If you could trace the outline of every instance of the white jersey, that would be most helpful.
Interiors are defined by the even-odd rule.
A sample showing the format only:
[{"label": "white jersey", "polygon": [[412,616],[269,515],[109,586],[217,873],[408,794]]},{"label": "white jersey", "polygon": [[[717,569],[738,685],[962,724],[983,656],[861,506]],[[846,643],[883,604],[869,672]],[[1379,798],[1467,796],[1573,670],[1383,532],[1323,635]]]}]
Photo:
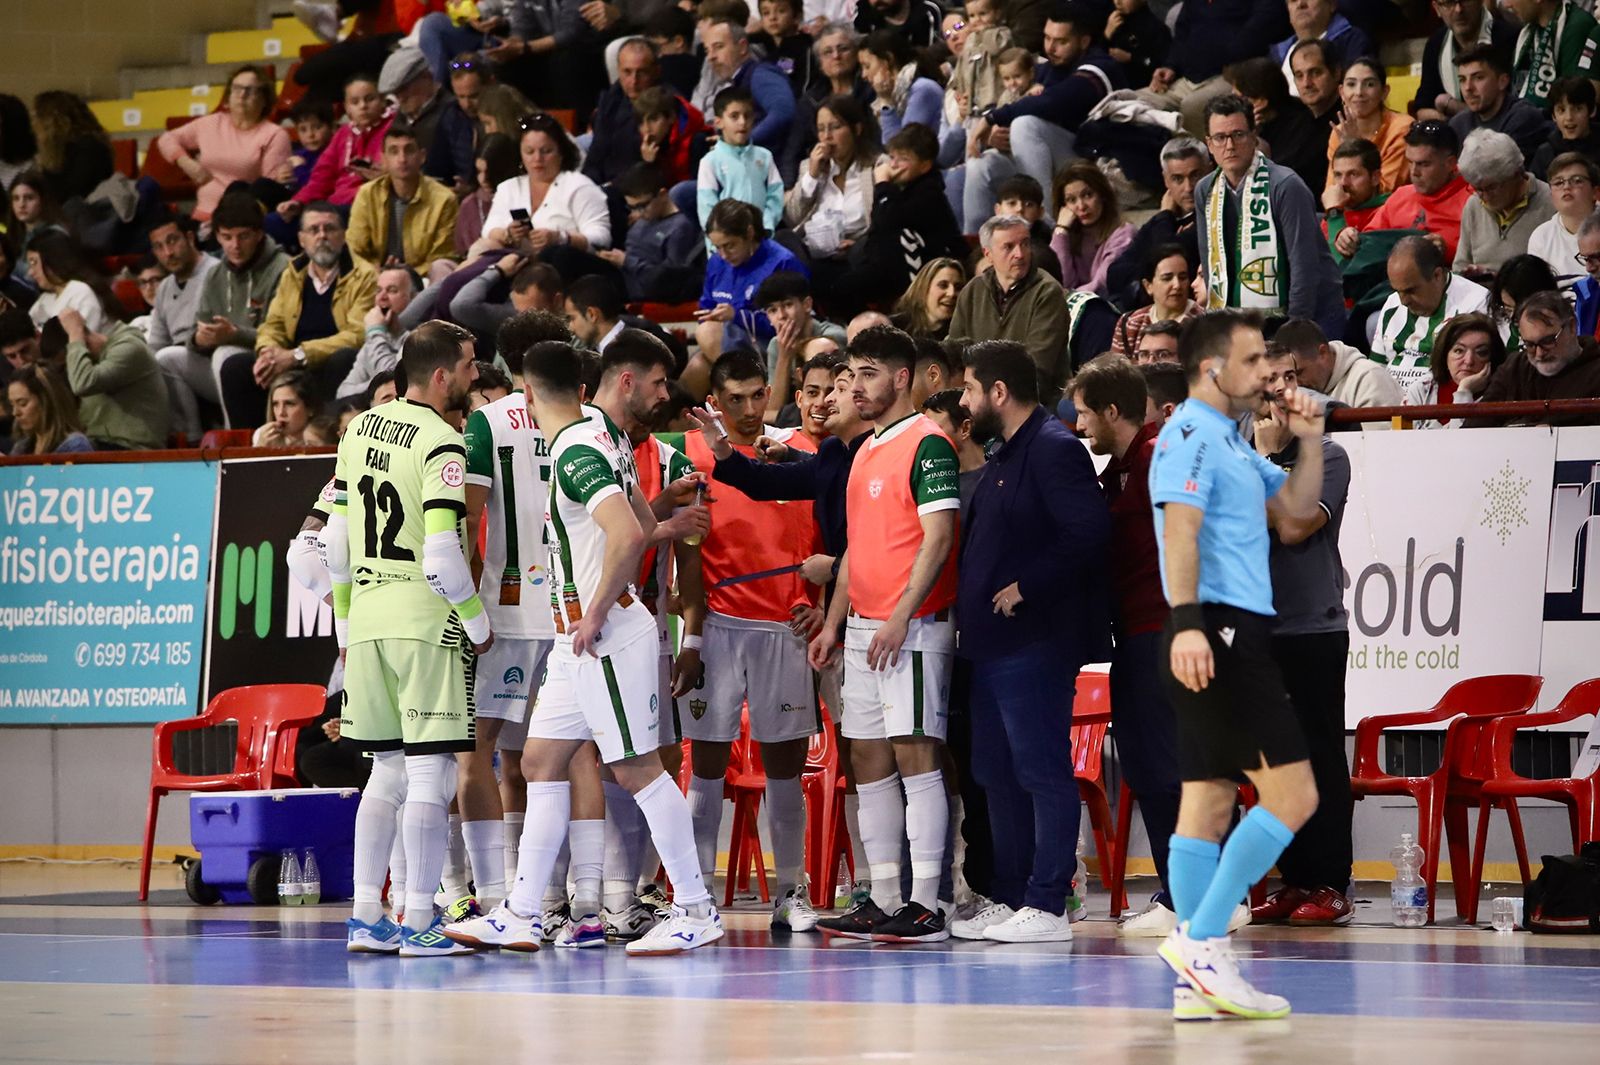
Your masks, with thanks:
[{"label": "white jersey", "polygon": [[532,420],[523,393],[514,392],[471,413],[466,426],[467,483],[489,489],[484,528],[483,567],[478,590],[496,635],[514,639],[552,639],[556,631],[549,607],[550,580],[548,534],[543,520],[551,473],[547,441]]},{"label": "white jersey", "polygon": [[[670,598],[674,563],[674,543],[655,545],[653,557],[647,550],[648,569],[641,572],[641,591],[656,620],[658,640],[662,654],[672,654],[668,607]],[[641,485],[658,485],[663,487],[695,471],[693,465],[682,452],[657,436],[651,435],[634,452],[634,458],[641,471],[640,478]],[[643,470],[646,461],[653,467],[647,475]]]},{"label": "white jersey", "polygon": [[[1440,305],[1432,316],[1415,315],[1400,302],[1398,294],[1391,293],[1377,313],[1376,331],[1372,343],[1372,358],[1387,367],[1402,389],[1430,375],[1433,342],[1444,322],[1459,314],[1486,311],[1489,293],[1486,288],[1458,275],[1451,275]],[[1438,352],[1442,359],[1449,353]]]}]

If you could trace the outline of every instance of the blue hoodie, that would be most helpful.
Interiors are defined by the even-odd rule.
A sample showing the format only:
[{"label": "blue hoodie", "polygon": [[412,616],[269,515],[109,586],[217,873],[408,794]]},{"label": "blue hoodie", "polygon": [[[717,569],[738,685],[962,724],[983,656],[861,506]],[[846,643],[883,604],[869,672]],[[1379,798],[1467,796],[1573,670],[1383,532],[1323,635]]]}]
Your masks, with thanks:
[{"label": "blue hoodie", "polygon": [[751,336],[762,350],[775,333],[766,316],[754,305],[755,295],[761,284],[768,276],[777,271],[796,271],[809,278],[809,270],[791,251],[767,237],[752,256],[738,267],[730,265],[720,254],[712,254],[707,263],[703,291],[698,305],[703,309],[710,309],[722,303],[731,304],[735,312],[733,320],[729,325],[729,336]]}]

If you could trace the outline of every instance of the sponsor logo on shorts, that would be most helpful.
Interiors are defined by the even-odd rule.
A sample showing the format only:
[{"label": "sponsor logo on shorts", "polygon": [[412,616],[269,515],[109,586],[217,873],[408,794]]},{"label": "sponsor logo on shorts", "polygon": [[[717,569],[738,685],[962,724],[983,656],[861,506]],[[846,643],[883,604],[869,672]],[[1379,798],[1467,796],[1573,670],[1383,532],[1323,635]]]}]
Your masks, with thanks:
[{"label": "sponsor logo on shorts", "polygon": [[1234,627],[1219,627],[1218,632],[1219,636],[1227,646],[1231,647],[1234,641],[1236,631]]},{"label": "sponsor logo on shorts", "polygon": [[420,710],[413,708],[405,712],[407,720],[460,720],[462,715],[459,711],[439,710]]},{"label": "sponsor logo on shorts", "polygon": [[452,459],[441,468],[441,479],[446,486],[453,488],[460,487],[464,482],[464,467],[460,461]]},{"label": "sponsor logo on shorts", "polygon": [[780,711],[785,714],[801,712],[805,707],[795,704],[783,703],[780,707]]},{"label": "sponsor logo on shorts", "polygon": [[524,682],[525,675],[522,669],[517,666],[512,666],[505,671],[501,682],[507,686],[520,685]]},{"label": "sponsor logo on shorts", "polygon": [[689,710],[692,718],[696,720],[702,719],[707,711],[708,705],[707,701],[702,699],[691,699],[689,702]]},{"label": "sponsor logo on shorts", "polygon": [[652,693],[650,697],[650,711],[653,713],[657,711],[659,699],[657,694]]}]

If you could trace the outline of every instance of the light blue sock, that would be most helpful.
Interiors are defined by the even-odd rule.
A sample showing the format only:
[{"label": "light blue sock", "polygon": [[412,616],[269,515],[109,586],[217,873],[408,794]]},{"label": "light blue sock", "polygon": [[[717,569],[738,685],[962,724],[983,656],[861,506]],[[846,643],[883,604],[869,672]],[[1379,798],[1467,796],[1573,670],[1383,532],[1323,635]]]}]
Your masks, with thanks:
[{"label": "light blue sock", "polygon": [[1221,849],[1219,843],[1175,834],[1169,840],[1168,874],[1169,892],[1173,908],[1180,923],[1190,919],[1211,883],[1217,870]]},{"label": "light blue sock", "polygon": [[1243,818],[1227,840],[1211,882],[1190,919],[1188,935],[1193,939],[1202,940],[1225,937],[1230,916],[1251,887],[1269,871],[1292,839],[1295,834],[1264,807],[1256,806]]}]

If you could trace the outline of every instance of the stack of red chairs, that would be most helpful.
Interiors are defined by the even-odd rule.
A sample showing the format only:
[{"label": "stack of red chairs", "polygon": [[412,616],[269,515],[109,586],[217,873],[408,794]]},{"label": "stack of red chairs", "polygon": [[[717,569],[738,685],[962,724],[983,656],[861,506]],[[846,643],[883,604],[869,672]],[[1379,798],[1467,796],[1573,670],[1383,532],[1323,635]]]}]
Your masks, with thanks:
[{"label": "stack of red chairs", "polygon": [[725,797],[734,804],[726,882],[724,905],[731,905],[736,888],[741,892],[749,890],[753,871],[758,879],[760,896],[764,903],[771,900],[757,820],[766,785],[766,779],[758,745],[750,736],[748,714],[746,709],[742,714],[740,738],[733,744],[725,777]]},{"label": "stack of red chairs", "polygon": [[1073,711],[1072,740],[1074,772],[1082,799],[1086,803],[1099,863],[1099,873],[1102,884],[1112,895],[1112,912],[1117,913],[1126,906],[1126,898],[1121,889],[1126,846],[1117,847],[1104,780],[1103,761],[1104,742],[1111,720],[1108,674],[1100,673],[1080,673],[1077,677]]},{"label": "stack of red chairs", "polygon": [[852,883],[856,873],[844,810],[844,800],[847,786],[834,724],[828,707],[821,708],[822,727],[812,740],[801,779],[807,807],[807,868],[813,907],[831,909],[835,906],[837,873],[841,860],[846,863]]}]

